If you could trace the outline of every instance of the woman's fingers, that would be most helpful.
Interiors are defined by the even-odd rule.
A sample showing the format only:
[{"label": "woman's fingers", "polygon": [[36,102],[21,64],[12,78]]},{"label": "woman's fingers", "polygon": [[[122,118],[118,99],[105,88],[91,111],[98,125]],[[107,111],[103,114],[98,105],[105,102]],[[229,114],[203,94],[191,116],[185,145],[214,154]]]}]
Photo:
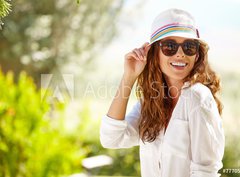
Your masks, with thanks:
[{"label": "woman's fingers", "polygon": [[140,47],[142,48],[144,48],[150,43],[146,42]]},{"label": "woman's fingers", "polygon": [[151,47],[151,44],[150,46],[148,42],[147,42],[145,43],[144,44],[144,52],[146,56],[148,52]]},{"label": "woman's fingers", "polygon": [[133,58],[137,60],[138,60],[138,57],[136,53],[134,52],[130,52],[124,56],[126,57],[124,58],[129,59]]},{"label": "woman's fingers", "polygon": [[137,60],[145,61],[146,60],[148,51],[150,48],[151,47],[148,42],[145,42],[140,48],[136,48],[130,52],[125,56],[127,59],[133,58]]},{"label": "woman's fingers", "polygon": [[149,45],[149,42],[145,42],[141,47],[142,50],[140,51],[142,52],[144,57],[146,58],[149,50],[151,47],[151,45]]},{"label": "woman's fingers", "polygon": [[144,61],[145,60],[145,56],[146,58],[144,51],[144,49],[142,48],[140,48],[141,55]]},{"label": "woman's fingers", "polygon": [[138,56],[138,60],[143,60],[143,57],[140,51],[140,49],[134,49],[133,52]]}]

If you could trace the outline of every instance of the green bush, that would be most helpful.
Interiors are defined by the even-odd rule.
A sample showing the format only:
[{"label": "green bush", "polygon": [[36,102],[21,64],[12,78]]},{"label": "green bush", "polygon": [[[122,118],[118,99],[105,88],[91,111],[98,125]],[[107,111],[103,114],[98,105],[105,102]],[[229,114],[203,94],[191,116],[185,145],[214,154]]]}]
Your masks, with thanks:
[{"label": "green bush", "polygon": [[222,177],[238,177],[240,176],[239,171],[240,173],[240,161],[239,159],[240,155],[239,148],[238,148],[240,144],[239,141],[236,141],[240,138],[237,136],[236,137],[232,137],[232,139],[231,140],[226,142],[225,152],[223,160],[224,167],[221,170]]},{"label": "green bush", "polygon": [[81,171],[81,160],[87,155],[84,151],[80,152],[81,143],[71,136],[64,133],[61,129],[61,124],[63,117],[63,112],[65,105],[56,102],[50,105],[46,100],[41,100],[41,91],[37,90],[33,82],[30,77],[27,77],[25,73],[21,73],[16,84],[14,82],[13,74],[9,72],[6,76],[0,71],[0,176],[9,177],[44,177],[59,176],[65,174],[69,174]]},{"label": "green bush", "polygon": [[227,108],[228,106],[229,110],[225,110],[226,108],[222,111],[227,111],[228,113],[223,119],[229,124],[227,128],[225,126],[225,135],[226,139],[225,146],[225,151],[223,161],[223,167],[220,171],[222,175],[222,177],[238,177],[240,176],[239,172],[240,168],[240,141],[239,143],[240,136],[238,132],[240,114],[239,104],[240,100],[240,94],[239,90],[240,84],[240,78],[239,74],[231,72],[227,73],[223,73],[221,79],[222,77],[222,88],[223,103]]},{"label": "green bush", "polygon": [[90,109],[91,105],[91,101],[83,100],[76,113],[79,120],[74,130],[69,131],[66,127],[66,123],[70,118],[65,113],[68,104],[62,104],[58,102],[49,103],[49,99],[52,94],[48,91],[42,100],[41,98],[41,90],[38,90],[32,80],[25,73],[21,73],[16,84],[12,73],[10,72],[5,75],[0,71],[0,177],[48,177],[67,176],[74,173],[78,173],[86,171],[81,164],[82,160],[87,157],[104,154],[111,156],[114,160],[112,165],[94,169],[89,172],[93,175],[113,175],[140,176],[140,170],[138,148],[115,150],[104,149],[99,142],[99,128],[101,118],[96,119],[92,118],[92,113]]}]

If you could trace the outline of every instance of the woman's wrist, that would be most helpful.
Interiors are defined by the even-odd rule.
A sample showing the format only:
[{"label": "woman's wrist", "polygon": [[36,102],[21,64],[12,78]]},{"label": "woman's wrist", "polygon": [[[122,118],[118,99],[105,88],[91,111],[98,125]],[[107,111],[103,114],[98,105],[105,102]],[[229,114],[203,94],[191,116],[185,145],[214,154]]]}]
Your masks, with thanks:
[{"label": "woman's wrist", "polygon": [[137,78],[138,77],[131,75],[133,74],[124,73],[122,79],[124,83],[125,84],[132,87],[134,84]]}]

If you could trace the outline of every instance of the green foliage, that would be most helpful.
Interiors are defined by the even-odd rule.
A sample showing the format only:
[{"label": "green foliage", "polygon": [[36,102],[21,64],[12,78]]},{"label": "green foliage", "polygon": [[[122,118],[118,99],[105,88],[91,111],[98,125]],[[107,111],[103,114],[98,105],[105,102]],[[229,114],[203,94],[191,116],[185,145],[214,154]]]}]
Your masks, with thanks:
[{"label": "green foliage", "polygon": [[122,7],[123,0],[102,0],[100,4],[98,0],[88,1],[90,0],[81,0],[78,5],[77,5],[71,1],[63,0],[20,0],[12,2],[12,12],[8,17],[3,29],[0,34],[0,44],[1,48],[0,57],[0,64],[3,71],[13,70],[15,74],[19,74],[23,70],[33,77],[37,84],[40,82],[40,74],[47,74],[57,70],[61,70],[69,63],[80,66],[78,69],[78,73],[85,73],[91,70],[93,60],[94,60],[96,53],[101,51],[103,47],[109,43],[116,33],[115,21]]},{"label": "green foliage", "polygon": [[[231,137],[232,139],[226,141],[225,153],[224,155],[223,162],[224,166],[223,169],[222,168],[220,172],[224,175],[221,177],[239,177],[240,163],[239,156],[240,158],[240,152],[239,150],[240,144],[238,140],[239,140],[239,136],[235,135],[234,137]],[[233,170],[233,171],[227,172],[225,170],[225,174],[223,171],[224,169],[229,169]],[[237,172],[233,172],[234,170],[235,168]]]},{"label": "green foliage", "polygon": [[62,112],[64,109],[64,105],[57,103],[52,104],[50,110],[50,105],[45,100],[41,100],[41,91],[37,90],[33,82],[25,73],[21,73],[17,84],[14,84],[13,79],[13,74],[10,72],[5,76],[0,72],[0,143],[0,176],[9,177],[17,177],[15,176],[28,177],[54,177],[66,174],[71,174],[72,172],[81,170],[81,159],[85,158],[85,153],[79,152],[80,143],[75,140],[77,139],[63,133],[61,128],[62,117]]},{"label": "green foliage", "polygon": [[1,19],[2,18],[9,14],[9,13],[11,9],[10,10],[11,6],[10,3],[5,0],[0,0],[0,21]]},{"label": "green foliage", "polygon": [[239,92],[240,84],[240,78],[239,74],[231,73],[225,73],[222,77],[223,97],[225,102],[226,101],[230,106],[231,104],[232,111],[233,109],[232,114],[235,116],[239,116],[240,114],[239,104],[240,100],[240,90]]},{"label": "green foliage", "polygon": [[104,154],[111,156],[114,160],[112,165],[91,170],[91,174],[96,175],[125,175],[140,176],[140,170],[138,148],[115,150],[103,149],[99,141],[99,131],[100,119],[91,118],[92,116],[90,108],[92,102],[86,101],[79,108],[78,121],[74,129],[70,129],[66,126],[68,121],[71,120],[66,113],[66,105],[56,102],[49,104],[47,101],[51,94],[49,91],[43,101],[41,98],[41,90],[37,90],[35,85],[30,77],[28,77],[25,73],[21,73],[16,84],[12,72],[5,75],[0,72],[0,163],[0,177],[49,177],[66,176],[75,173],[84,172],[81,162],[84,158],[97,155]]},{"label": "green foliage", "polygon": [[120,175],[127,176],[136,176],[140,177],[140,168],[139,151],[139,147],[132,147],[134,148],[126,149],[118,149],[112,150],[108,149],[99,151],[103,153],[105,153],[112,157],[114,161],[113,165],[109,166],[106,166],[100,169],[99,170],[97,174],[102,175],[107,175],[122,176]]},{"label": "green foliage", "polygon": [[[228,111],[228,113],[224,118],[223,116],[224,121],[228,124],[228,130],[225,125],[225,138],[226,136],[225,151],[223,161],[223,169],[220,171],[222,175],[222,177],[238,177],[239,173],[235,173],[231,171],[227,173],[228,172],[223,172],[224,169],[229,169],[234,171],[235,168],[239,172],[240,168],[240,141],[239,143],[240,136],[238,132],[238,128],[240,125],[240,119],[239,121],[240,115],[239,103],[240,101],[240,93],[239,89],[240,85],[240,78],[239,74],[235,73],[224,73],[221,78],[222,78],[222,86],[223,103],[225,107],[223,111]],[[230,108],[232,110],[226,110],[226,108]]]}]

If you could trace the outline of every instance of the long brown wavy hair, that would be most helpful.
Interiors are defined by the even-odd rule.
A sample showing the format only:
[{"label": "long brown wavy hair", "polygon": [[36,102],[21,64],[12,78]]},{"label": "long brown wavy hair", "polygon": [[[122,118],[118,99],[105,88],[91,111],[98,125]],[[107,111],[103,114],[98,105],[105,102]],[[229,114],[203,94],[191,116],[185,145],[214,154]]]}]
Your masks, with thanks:
[{"label": "long brown wavy hair", "polygon": [[[173,105],[172,100],[168,93],[168,87],[166,81],[160,68],[159,50],[160,50],[159,42],[154,42],[149,50],[147,57],[147,63],[143,71],[139,76],[137,82],[137,87],[136,93],[141,102],[141,115],[139,127],[139,131],[141,139],[145,142],[150,142],[154,141],[161,131],[166,129],[172,113]],[[203,84],[210,89],[217,104],[219,113],[222,114],[222,105],[220,101],[217,97],[217,93],[220,89],[220,80],[215,73],[211,68],[208,63],[207,53],[208,51],[208,47],[205,43],[200,43],[198,54],[198,59],[195,63],[193,69],[184,81],[189,81],[190,85],[198,82]]]}]

